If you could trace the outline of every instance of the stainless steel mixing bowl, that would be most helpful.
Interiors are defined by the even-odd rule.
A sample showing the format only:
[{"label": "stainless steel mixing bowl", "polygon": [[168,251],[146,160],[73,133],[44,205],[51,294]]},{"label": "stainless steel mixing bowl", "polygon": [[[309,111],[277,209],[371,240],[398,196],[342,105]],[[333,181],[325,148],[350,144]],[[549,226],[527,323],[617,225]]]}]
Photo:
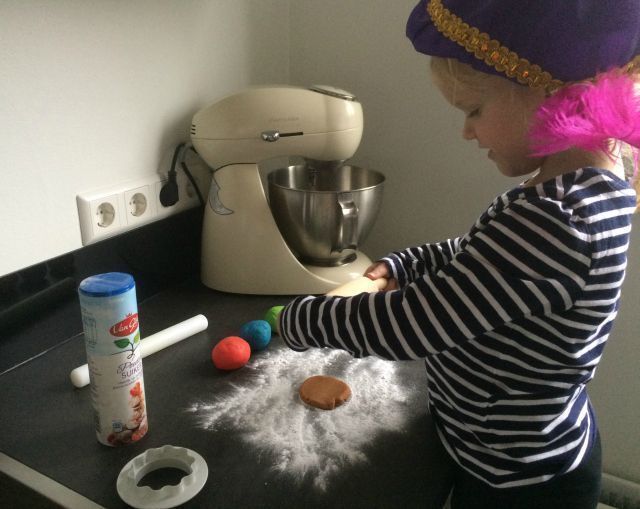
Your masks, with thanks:
[{"label": "stainless steel mixing bowl", "polygon": [[356,250],[369,234],[380,208],[385,177],[377,171],[349,165],[320,167],[299,164],[277,169],[268,174],[269,199],[271,210],[284,239],[295,254],[304,263],[323,266],[335,266],[353,261],[356,256]]}]

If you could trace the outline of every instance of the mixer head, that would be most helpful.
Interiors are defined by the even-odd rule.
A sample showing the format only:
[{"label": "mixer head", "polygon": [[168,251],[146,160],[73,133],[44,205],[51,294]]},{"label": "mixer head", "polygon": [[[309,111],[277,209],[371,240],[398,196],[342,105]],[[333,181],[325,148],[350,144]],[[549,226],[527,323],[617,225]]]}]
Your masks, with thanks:
[{"label": "mixer head", "polygon": [[308,88],[284,86],[255,87],[226,97],[197,113],[193,118],[191,132],[192,143],[199,154],[211,168],[216,169],[233,163],[256,163],[277,156],[299,156],[315,161],[343,162],[353,156],[361,140],[363,127],[362,105],[351,94],[332,87],[318,86]]}]

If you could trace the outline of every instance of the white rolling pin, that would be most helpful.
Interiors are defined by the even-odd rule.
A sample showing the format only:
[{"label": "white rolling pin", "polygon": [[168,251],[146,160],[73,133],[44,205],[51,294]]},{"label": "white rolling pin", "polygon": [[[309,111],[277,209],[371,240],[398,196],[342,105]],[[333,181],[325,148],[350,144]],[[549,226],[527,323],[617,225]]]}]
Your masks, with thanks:
[{"label": "white rolling pin", "polygon": [[[144,358],[195,334],[204,330],[208,327],[208,322],[205,316],[200,314],[160,331],[141,340],[140,345],[141,357]],[[89,372],[88,365],[85,364],[74,369],[70,373],[70,378],[73,385],[78,388],[84,387],[89,384]]]}]

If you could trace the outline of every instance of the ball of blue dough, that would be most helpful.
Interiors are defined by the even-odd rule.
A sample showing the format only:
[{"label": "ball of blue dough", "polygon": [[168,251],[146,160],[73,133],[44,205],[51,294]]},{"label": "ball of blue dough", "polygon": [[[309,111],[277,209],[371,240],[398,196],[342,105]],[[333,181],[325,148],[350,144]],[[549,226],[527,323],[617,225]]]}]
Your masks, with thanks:
[{"label": "ball of blue dough", "polygon": [[263,320],[253,320],[243,325],[240,330],[239,336],[247,341],[250,345],[252,351],[259,351],[266,348],[270,341],[272,332],[271,327],[267,321]]}]

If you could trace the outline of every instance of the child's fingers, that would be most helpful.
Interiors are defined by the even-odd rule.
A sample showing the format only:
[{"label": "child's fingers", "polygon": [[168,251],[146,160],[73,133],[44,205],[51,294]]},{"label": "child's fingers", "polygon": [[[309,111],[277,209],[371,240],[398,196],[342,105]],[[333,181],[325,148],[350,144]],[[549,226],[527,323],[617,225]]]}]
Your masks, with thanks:
[{"label": "child's fingers", "polygon": [[389,274],[388,268],[384,262],[379,262],[370,266],[365,272],[365,276],[370,279],[375,280],[381,278],[387,278]]}]

